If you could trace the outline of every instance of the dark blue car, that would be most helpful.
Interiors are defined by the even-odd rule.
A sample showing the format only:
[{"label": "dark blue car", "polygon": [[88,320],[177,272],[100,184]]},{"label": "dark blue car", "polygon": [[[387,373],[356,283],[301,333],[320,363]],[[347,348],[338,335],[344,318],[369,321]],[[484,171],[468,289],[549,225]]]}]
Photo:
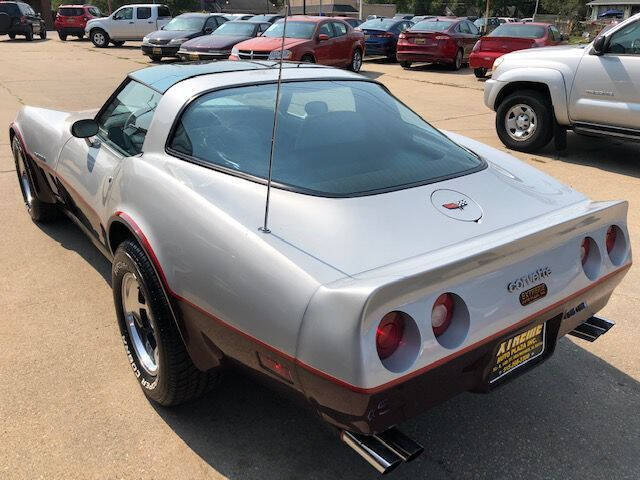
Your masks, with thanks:
[{"label": "dark blue car", "polygon": [[399,35],[405,30],[413,25],[413,22],[408,20],[395,18],[376,18],[362,23],[359,28],[362,30],[365,36],[365,50],[367,55],[382,55],[391,60],[395,60],[396,56],[396,48]]}]

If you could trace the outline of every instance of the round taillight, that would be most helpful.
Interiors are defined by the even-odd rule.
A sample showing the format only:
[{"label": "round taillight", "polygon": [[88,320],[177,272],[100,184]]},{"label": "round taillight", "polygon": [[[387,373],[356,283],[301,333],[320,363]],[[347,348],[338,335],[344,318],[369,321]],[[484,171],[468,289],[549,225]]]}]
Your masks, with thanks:
[{"label": "round taillight", "polygon": [[581,244],[580,252],[582,265],[584,265],[587,261],[589,256],[590,246],[590,242],[589,238],[584,238]]},{"label": "round taillight", "polygon": [[437,337],[445,333],[451,324],[451,320],[453,315],[454,307],[453,297],[450,294],[446,293],[439,296],[433,305],[431,318],[432,328],[435,335]]},{"label": "round taillight", "polygon": [[614,248],[616,244],[617,234],[617,227],[613,225],[608,228],[608,229],[606,233],[606,247],[608,254],[612,254],[611,253]]},{"label": "round taillight", "polygon": [[394,311],[385,315],[378,326],[376,332],[376,346],[378,354],[381,360],[383,360],[389,357],[396,351],[399,346],[404,333],[404,320],[402,315],[400,312]]}]

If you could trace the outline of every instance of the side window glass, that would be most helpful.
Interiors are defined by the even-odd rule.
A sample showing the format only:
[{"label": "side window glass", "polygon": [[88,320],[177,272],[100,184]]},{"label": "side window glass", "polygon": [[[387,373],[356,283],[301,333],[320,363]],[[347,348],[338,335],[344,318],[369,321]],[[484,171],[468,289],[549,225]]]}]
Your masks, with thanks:
[{"label": "side window glass", "polygon": [[147,19],[151,18],[151,8],[149,7],[137,7],[137,18],[140,19]]},{"label": "side window glass", "polygon": [[330,38],[334,37],[334,33],[332,28],[331,27],[330,23],[325,23],[320,26],[318,34],[325,34],[329,36],[329,38]]},{"label": "side window glass", "polygon": [[337,37],[341,36],[346,35],[347,31],[347,27],[343,24],[338,22],[334,22],[333,25],[334,30]]},{"label": "side window glass", "polygon": [[215,30],[216,29],[218,25],[216,21],[216,17],[209,17],[205,23],[204,29],[208,29],[209,28],[213,30]]},{"label": "side window glass", "polygon": [[636,21],[613,34],[609,43],[609,52],[616,54],[640,55],[640,21]]},{"label": "side window glass", "polygon": [[99,136],[106,142],[128,156],[136,155],[142,152],[142,146],[157,105],[161,97],[159,93],[135,81],[130,81],[107,106],[97,120],[99,127]]},{"label": "side window glass", "polygon": [[164,6],[165,5],[162,5],[158,6],[158,17],[171,17],[171,13],[168,7]]},{"label": "side window glass", "polygon": [[131,20],[133,17],[133,8],[129,7],[125,8],[123,8],[116,12],[113,16],[114,20]]}]

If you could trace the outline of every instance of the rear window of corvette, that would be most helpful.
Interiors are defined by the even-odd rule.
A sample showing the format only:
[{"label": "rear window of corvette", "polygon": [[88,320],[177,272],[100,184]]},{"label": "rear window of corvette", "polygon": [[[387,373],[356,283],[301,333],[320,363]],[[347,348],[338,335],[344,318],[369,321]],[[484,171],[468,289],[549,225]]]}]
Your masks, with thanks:
[{"label": "rear window of corvette", "polygon": [[[340,197],[367,195],[439,181],[482,169],[487,165],[479,157],[458,145],[432,127],[375,83],[364,81],[306,81],[285,83],[282,87],[273,164],[274,185],[314,195]],[[169,152],[204,165],[261,181],[267,178],[275,102],[276,84],[232,88],[208,93],[194,100],[177,121],[167,145]]]}]

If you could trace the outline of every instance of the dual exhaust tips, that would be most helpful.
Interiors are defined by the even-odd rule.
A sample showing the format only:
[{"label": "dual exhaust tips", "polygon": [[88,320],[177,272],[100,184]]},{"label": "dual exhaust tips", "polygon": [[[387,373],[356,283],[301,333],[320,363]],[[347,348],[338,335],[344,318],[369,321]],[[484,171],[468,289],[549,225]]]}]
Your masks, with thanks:
[{"label": "dual exhaust tips", "polygon": [[347,431],[342,431],[340,436],[343,442],[347,444],[377,470],[380,474],[386,474],[398,467],[401,463],[413,460],[423,452],[424,448],[395,428],[392,428],[387,431],[369,436]]}]

